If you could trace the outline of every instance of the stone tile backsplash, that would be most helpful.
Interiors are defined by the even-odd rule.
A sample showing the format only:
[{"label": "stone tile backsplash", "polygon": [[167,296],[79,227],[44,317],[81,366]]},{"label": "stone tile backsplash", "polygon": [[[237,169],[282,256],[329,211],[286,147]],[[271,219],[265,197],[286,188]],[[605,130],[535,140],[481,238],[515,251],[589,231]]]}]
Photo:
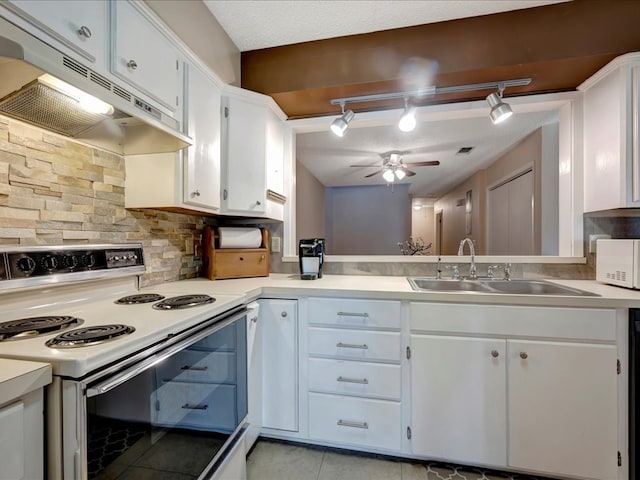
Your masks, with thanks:
[{"label": "stone tile backsplash", "polygon": [[124,202],[125,159],[120,156],[81,144],[60,136],[43,131],[0,116],[0,244],[17,244],[30,245],[45,244],[104,243],[142,242],[148,271],[143,277],[142,284],[149,285],[197,276],[201,262],[194,247],[199,243],[204,217],[153,210],[125,210]]}]

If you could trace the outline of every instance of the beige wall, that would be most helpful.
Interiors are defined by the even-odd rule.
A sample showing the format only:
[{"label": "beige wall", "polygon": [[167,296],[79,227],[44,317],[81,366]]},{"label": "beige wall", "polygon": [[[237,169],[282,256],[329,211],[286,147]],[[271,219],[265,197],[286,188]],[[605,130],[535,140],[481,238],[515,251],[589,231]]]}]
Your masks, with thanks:
[{"label": "beige wall", "polygon": [[145,0],[146,3],[209,68],[211,68],[224,83],[240,86],[241,74],[240,51],[226,33],[217,20],[201,0]]},{"label": "beige wall", "polygon": [[[296,162],[296,237],[298,241],[303,238],[326,238],[325,221],[325,187],[300,162]],[[296,246],[296,255],[297,253],[297,241]]]},{"label": "beige wall", "polygon": [[[435,202],[434,213],[442,212],[442,248],[440,254],[445,255],[456,255],[460,241],[467,236],[474,241],[476,254],[485,254],[486,250],[485,241],[485,224],[486,189],[485,170],[478,172]],[[472,193],[471,234],[466,234],[466,212],[465,203],[466,193],[469,189]]]},{"label": "beige wall", "polygon": [[435,244],[434,211],[433,207],[422,206],[419,210],[412,209],[411,231],[411,235],[415,241],[421,238],[426,246],[432,243],[432,247],[428,250],[428,254],[435,254],[436,245]]},{"label": "beige wall", "polygon": [[197,276],[200,260],[195,254],[195,246],[199,243],[203,221],[202,217],[151,210],[124,210],[125,161],[122,157],[74,142],[68,139],[0,116],[0,244],[57,244],[125,242],[142,242],[147,272],[143,277],[143,283],[147,285]]}]

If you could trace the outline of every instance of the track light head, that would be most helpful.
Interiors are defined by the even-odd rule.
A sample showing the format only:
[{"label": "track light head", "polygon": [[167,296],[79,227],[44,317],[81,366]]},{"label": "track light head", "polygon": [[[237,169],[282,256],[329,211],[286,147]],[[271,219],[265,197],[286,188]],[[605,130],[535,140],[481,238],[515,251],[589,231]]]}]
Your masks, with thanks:
[{"label": "track light head", "polygon": [[342,104],[342,115],[333,121],[330,127],[332,132],[339,137],[343,137],[347,129],[350,122],[354,117],[355,113],[351,110],[344,111],[344,104]]},{"label": "track light head", "polygon": [[486,99],[488,103],[491,108],[490,114],[490,118],[494,125],[502,122],[511,116],[513,113],[509,105],[502,100],[501,95],[503,89],[500,89],[500,93],[494,92],[487,96]]},{"label": "track light head", "polygon": [[408,105],[408,100],[405,96],[405,108],[403,113],[399,121],[398,126],[399,129],[404,132],[409,132],[415,130],[416,124],[415,107]]}]

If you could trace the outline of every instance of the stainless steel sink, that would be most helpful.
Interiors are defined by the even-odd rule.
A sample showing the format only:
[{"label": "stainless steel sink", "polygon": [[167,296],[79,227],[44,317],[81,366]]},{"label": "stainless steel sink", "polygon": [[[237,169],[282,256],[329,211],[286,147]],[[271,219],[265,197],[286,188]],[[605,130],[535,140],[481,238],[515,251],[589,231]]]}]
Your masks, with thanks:
[{"label": "stainless steel sink", "polygon": [[412,288],[417,291],[444,291],[467,292],[478,292],[495,293],[491,288],[476,280],[450,280],[429,278],[413,277],[408,277],[408,280]]},{"label": "stainless steel sink", "polygon": [[417,291],[460,292],[468,292],[502,294],[525,295],[555,295],[578,296],[600,296],[593,293],[540,280],[494,280],[490,279],[468,280],[461,280],[439,279],[419,277],[407,277],[412,288]]},{"label": "stainless steel sink", "polygon": [[487,282],[491,289],[498,291],[499,293],[514,294],[539,295],[558,295],[581,296],[598,296],[600,295],[581,290],[559,285],[553,283],[540,280],[513,280],[509,281],[501,280],[492,280]]}]

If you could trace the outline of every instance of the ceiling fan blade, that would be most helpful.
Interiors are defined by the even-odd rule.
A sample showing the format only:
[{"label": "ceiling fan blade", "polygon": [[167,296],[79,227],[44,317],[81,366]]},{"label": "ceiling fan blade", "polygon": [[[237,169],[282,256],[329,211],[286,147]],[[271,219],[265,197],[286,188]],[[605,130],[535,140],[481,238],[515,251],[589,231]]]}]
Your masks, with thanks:
[{"label": "ceiling fan blade", "polygon": [[375,163],[377,164],[363,165],[348,165],[351,167],[357,167],[366,168],[375,167],[379,167],[381,166],[380,163]]},{"label": "ceiling fan blade", "polygon": [[423,161],[421,162],[405,162],[404,165],[413,167],[426,166],[436,166],[440,164],[440,162],[438,161]]},{"label": "ceiling fan blade", "polygon": [[382,172],[383,170],[381,169],[379,170],[378,170],[370,174],[367,175],[366,174],[364,178],[368,178],[376,175]]},{"label": "ceiling fan blade", "polygon": [[406,176],[411,177],[411,176],[415,176],[416,174],[416,173],[407,169],[404,169],[406,174]]}]

